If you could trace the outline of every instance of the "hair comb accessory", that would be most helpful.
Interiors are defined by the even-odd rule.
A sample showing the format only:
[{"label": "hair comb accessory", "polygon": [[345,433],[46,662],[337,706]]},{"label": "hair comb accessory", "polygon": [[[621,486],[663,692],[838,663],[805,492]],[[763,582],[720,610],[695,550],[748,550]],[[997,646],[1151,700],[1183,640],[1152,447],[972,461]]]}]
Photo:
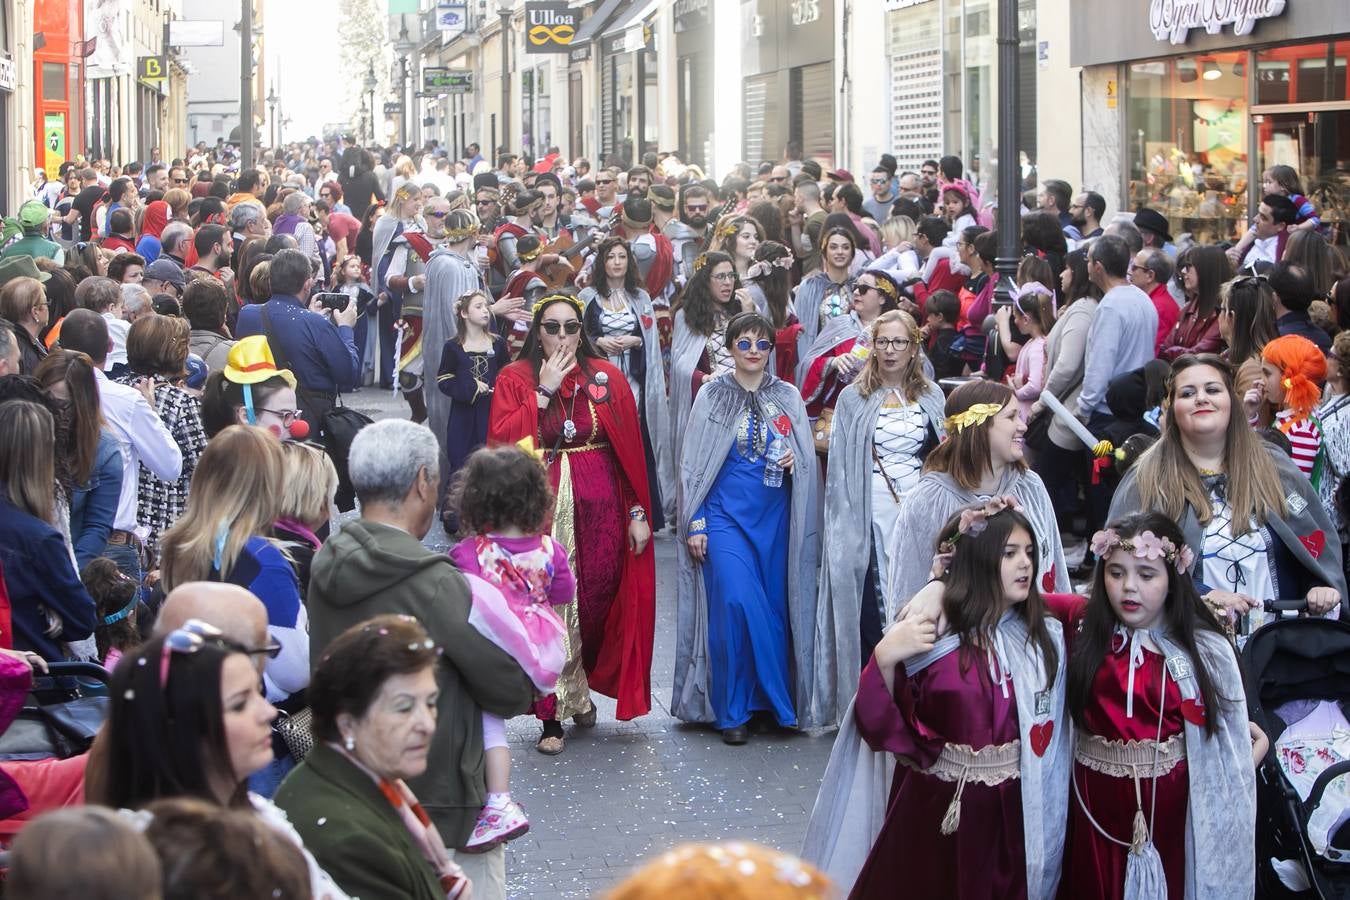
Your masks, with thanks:
[{"label": "hair comb accessory", "polygon": [[1183,544],[1179,547],[1170,539],[1158,536],[1148,529],[1128,539],[1122,538],[1114,529],[1106,528],[1095,533],[1090,543],[1091,552],[1101,560],[1117,549],[1122,549],[1139,559],[1163,559],[1172,564],[1181,572],[1189,571],[1194,563],[1194,553],[1188,545]]},{"label": "hair comb accessory", "polygon": [[706,252],[700,254],[695,258],[693,266],[696,273],[706,266],[708,261],[708,255]]},{"label": "hair comb accessory", "polygon": [[715,237],[721,239],[735,235],[738,230],[738,217],[732,217],[719,224],[715,232]]},{"label": "hair comb accessory", "polygon": [[897,291],[895,286],[890,280],[883,278],[877,278],[875,287],[878,291],[893,300],[897,298]]},{"label": "hair comb accessory", "polygon": [[754,262],[747,270],[746,275],[746,280],[756,280],[767,276],[771,273],[772,264],[764,260]]},{"label": "hair comb accessory", "polygon": [[968,427],[983,425],[986,420],[995,415],[1005,407],[995,403],[979,403],[973,405],[964,411],[948,417],[945,421],[945,427],[948,432],[959,432]]}]

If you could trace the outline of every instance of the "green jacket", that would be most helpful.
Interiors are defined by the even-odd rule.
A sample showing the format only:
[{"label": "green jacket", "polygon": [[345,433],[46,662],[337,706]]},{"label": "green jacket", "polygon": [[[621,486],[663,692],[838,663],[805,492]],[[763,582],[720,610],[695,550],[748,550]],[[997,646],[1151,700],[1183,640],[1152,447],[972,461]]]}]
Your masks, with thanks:
[{"label": "green jacket", "polygon": [[9,245],[0,253],[0,257],[7,258],[22,256],[29,256],[35,258],[48,258],[56,260],[62,257],[62,249],[60,245],[35,234],[26,234],[20,239]]},{"label": "green jacket", "polygon": [[419,540],[396,528],[358,519],[345,524],[314,557],[307,601],[310,633],[311,664],[316,666],[329,643],[347,628],[380,614],[392,613],[414,615],[444,652],[438,674],[440,690],[437,725],[426,774],[408,782],[450,848],[466,844],[485,796],[481,716],[484,711],[505,718],[527,712],[534,695],[533,684],[514,659],[467,623],[472,601],[468,583],[446,554],[428,550]]},{"label": "green jacket", "polygon": [[344,892],[361,900],[444,900],[445,894],[430,863],[424,859],[400,817],[371,778],[324,743],[317,743],[304,762],[288,775],[273,798],[303,839],[304,846]]}]

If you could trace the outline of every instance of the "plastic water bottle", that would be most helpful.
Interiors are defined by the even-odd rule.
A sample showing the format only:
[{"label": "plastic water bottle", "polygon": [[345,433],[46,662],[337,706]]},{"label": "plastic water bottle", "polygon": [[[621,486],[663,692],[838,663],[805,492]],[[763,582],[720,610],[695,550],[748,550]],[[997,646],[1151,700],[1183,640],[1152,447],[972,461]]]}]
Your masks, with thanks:
[{"label": "plastic water bottle", "polygon": [[782,486],[784,471],[779,462],[787,450],[786,441],[776,434],[771,437],[765,453],[766,463],[763,480],[765,486],[777,488]]}]

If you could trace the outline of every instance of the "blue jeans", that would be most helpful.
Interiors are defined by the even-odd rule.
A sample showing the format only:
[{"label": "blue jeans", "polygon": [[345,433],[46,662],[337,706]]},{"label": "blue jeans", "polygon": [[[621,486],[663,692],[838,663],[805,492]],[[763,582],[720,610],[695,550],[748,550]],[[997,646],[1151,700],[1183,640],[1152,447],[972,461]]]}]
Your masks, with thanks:
[{"label": "blue jeans", "polygon": [[129,578],[133,579],[138,586],[142,584],[142,574],[138,547],[132,543],[109,543],[104,548],[101,555],[113,561],[121,572]]}]

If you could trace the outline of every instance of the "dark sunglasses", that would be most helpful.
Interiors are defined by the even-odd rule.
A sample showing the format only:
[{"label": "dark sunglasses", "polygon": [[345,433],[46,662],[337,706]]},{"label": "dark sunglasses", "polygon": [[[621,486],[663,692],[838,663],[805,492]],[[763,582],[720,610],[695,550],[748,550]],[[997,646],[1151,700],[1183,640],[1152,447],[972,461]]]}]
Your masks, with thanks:
[{"label": "dark sunglasses", "polygon": [[428,216],[439,219],[442,219],[448,216],[449,211],[442,212],[428,212],[424,214]]},{"label": "dark sunglasses", "polygon": [[544,321],[540,323],[541,329],[548,334],[554,336],[558,335],[561,330],[568,335],[576,335],[581,329],[581,322],[574,319],[563,323],[554,320]]},{"label": "dark sunglasses", "polygon": [[602,185],[606,185],[615,183],[614,179],[598,179],[594,182],[597,186]]},{"label": "dark sunglasses", "polygon": [[736,349],[742,352],[749,352],[752,346],[760,352],[768,352],[772,347],[772,342],[762,338],[752,342],[749,338],[743,338],[738,340],[735,344]]},{"label": "dark sunglasses", "polygon": [[176,178],[171,181],[175,184],[187,184],[189,181],[189,179],[185,178],[180,179]]}]

